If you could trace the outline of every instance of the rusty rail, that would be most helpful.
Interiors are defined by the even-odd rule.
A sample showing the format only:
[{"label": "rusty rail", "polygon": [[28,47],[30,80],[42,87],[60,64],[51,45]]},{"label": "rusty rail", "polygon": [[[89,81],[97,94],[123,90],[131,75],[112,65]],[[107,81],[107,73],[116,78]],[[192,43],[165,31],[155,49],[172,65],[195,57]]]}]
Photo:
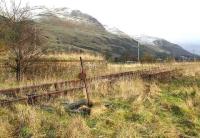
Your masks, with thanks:
[{"label": "rusty rail", "polygon": [[[168,72],[172,72],[176,70],[175,69],[173,70],[149,70],[135,71],[125,72],[113,74],[106,75],[94,77],[88,78],[86,78],[86,81],[89,82],[104,80],[117,79],[119,79],[125,77],[142,77],[144,79],[149,77],[147,76],[152,76],[157,75],[162,73],[163,74]],[[51,83],[42,84],[30,86],[21,87],[17,88],[4,89],[0,90],[0,94],[5,94],[10,93],[8,94],[14,93],[18,93],[22,91],[29,91],[35,89],[45,88],[49,88],[53,86],[62,85],[64,84],[70,86],[74,86],[72,87],[78,86],[76,87],[82,86],[82,81],[80,80],[71,80],[69,81],[63,81]]]},{"label": "rusty rail", "polygon": [[49,92],[42,94],[34,95],[30,96],[28,95],[27,97],[14,99],[15,100],[5,100],[0,102],[0,106],[4,106],[14,104],[12,103],[23,102],[27,102],[29,104],[33,104],[29,102],[32,101],[33,101],[34,98],[34,101],[40,98],[47,97],[52,97],[53,95],[66,94],[69,92],[81,90],[85,87],[76,87],[78,88],[73,88],[59,91]]},{"label": "rusty rail", "polygon": [[[51,87],[52,85],[65,84],[71,84],[75,87],[71,88],[69,88],[65,90],[58,90],[51,92],[46,92],[42,94],[37,94],[29,95],[25,97],[15,99],[11,100],[1,100],[0,102],[0,106],[10,105],[11,104],[19,102],[26,102],[31,105],[32,101],[36,101],[39,98],[46,97],[50,97],[53,95],[65,94],[72,91],[81,90],[85,88],[85,86],[82,86],[82,80],[73,80],[71,81],[66,81],[53,83],[37,85],[38,86],[32,86],[17,88],[10,89],[0,90],[0,94],[14,94],[24,90],[30,90],[43,87]],[[158,78],[164,75],[164,76],[169,75],[178,70],[174,69],[175,70],[161,70],[157,69],[159,70],[154,70],[148,71],[150,70],[137,71],[125,72],[107,75],[89,78],[85,79],[85,81],[90,82],[92,82],[102,80],[110,80],[123,78],[130,77],[128,78],[136,77],[140,77],[144,79],[147,79]]]}]

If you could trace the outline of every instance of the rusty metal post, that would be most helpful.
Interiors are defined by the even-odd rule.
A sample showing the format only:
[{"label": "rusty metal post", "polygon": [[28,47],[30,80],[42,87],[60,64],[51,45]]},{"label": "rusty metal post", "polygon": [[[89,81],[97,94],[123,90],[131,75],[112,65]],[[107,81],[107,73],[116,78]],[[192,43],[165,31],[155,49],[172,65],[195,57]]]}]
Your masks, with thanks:
[{"label": "rusty metal post", "polygon": [[86,74],[84,70],[82,57],[80,57],[81,67],[81,73],[79,75],[79,79],[81,79],[83,81],[86,92],[87,102],[88,106],[92,105],[91,104],[90,101],[90,97],[89,96],[87,84],[86,79]]}]

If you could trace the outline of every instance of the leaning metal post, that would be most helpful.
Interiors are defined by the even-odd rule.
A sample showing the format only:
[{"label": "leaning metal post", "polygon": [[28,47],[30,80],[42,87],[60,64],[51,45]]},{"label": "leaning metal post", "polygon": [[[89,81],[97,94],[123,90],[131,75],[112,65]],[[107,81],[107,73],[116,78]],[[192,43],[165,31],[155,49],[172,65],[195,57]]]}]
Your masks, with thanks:
[{"label": "leaning metal post", "polygon": [[82,57],[80,57],[81,67],[81,73],[79,74],[79,78],[83,81],[86,92],[87,102],[88,106],[90,106],[91,102],[90,104],[90,99],[89,95],[88,90],[86,79],[86,73],[84,72],[83,63]]}]

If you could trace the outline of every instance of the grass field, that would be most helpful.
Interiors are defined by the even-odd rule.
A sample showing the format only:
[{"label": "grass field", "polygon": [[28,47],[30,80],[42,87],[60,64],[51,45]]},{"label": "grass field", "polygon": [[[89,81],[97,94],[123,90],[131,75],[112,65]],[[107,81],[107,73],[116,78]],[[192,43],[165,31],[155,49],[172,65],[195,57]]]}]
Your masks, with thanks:
[{"label": "grass field", "polygon": [[[67,111],[64,107],[62,103],[66,101],[75,101],[85,97],[84,92],[81,91],[70,94],[66,96],[62,96],[47,102],[44,101],[37,105],[33,106],[22,104],[16,104],[10,107],[0,107],[0,138],[18,137],[27,138],[31,137],[38,138],[42,137],[51,138],[91,138],[95,137],[102,138],[110,138],[159,137],[168,137],[173,138],[188,137],[200,137],[200,63],[182,63],[150,64],[113,64],[109,63],[103,64],[97,64],[85,63],[85,65],[88,76],[95,76],[113,73],[145,69],[149,69],[153,67],[168,68],[183,68],[171,79],[145,81],[140,78],[128,79],[122,79],[112,82],[97,82],[89,87],[89,91],[93,105],[90,116],[86,116],[79,114],[74,114]],[[69,64],[63,65],[62,63],[59,65],[41,69],[42,74],[30,80],[26,78],[21,84],[16,84],[12,78],[8,78],[1,76],[1,82],[0,87],[5,88],[16,87],[26,85],[36,84],[76,78],[77,73],[80,72],[80,64]],[[2,69],[2,74],[6,74],[5,73]]]}]

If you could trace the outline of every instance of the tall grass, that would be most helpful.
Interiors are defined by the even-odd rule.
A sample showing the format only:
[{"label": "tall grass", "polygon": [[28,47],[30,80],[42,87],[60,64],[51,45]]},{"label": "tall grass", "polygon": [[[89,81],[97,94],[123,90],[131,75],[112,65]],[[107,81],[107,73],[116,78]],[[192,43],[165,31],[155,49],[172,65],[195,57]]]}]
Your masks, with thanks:
[{"label": "tall grass", "polygon": [[61,53],[57,54],[59,53],[53,54],[54,53],[46,55],[45,55],[40,58],[42,58],[50,60],[54,59],[59,60],[79,60],[80,56],[81,57],[85,60],[105,60],[105,59],[102,55],[98,54],[82,53],[66,53],[68,54],[64,53]]},{"label": "tall grass", "polygon": [[[16,83],[15,78],[15,72],[7,68],[1,68],[0,71],[0,89],[12,87],[17,87],[21,86],[32,85],[51,82],[59,81],[68,80],[78,79],[78,74],[81,70],[80,63],[75,62],[69,63],[57,62],[55,63],[47,62],[45,63],[38,63],[33,65],[28,68],[24,75],[23,81],[20,83]],[[85,62],[84,65],[84,69],[87,74],[87,77],[89,77],[105,75],[113,73],[116,73],[128,71],[133,71],[145,69],[150,70],[150,69],[155,67],[162,68],[170,68],[183,67],[188,69],[188,71],[186,70],[185,74],[189,73],[189,72],[193,73],[191,68],[198,70],[198,69],[193,67],[193,66],[197,66],[198,64],[181,63],[177,64],[178,63],[173,63],[167,64],[169,63],[162,64],[158,63],[154,64],[115,64],[103,62],[102,63],[90,62]]]},{"label": "tall grass", "polygon": [[[170,80],[166,79],[161,81],[155,80],[149,81],[145,81],[140,78],[115,80],[108,82],[99,82],[89,87],[89,92],[94,105],[90,116],[82,116],[78,114],[72,114],[65,109],[62,103],[68,101],[75,101],[81,98],[84,98],[84,92],[82,91],[72,93],[65,96],[61,96],[54,100],[48,102],[46,101],[41,102],[39,105],[33,106],[22,104],[17,104],[10,107],[0,108],[0,137],[4,138],[11,137],[68,137],[76,138],[81,137],[85,138],[96,137],[116,137],[120,138],[129,137],[171,137],[175,138],[184,137],[200,137],[200,109],[200,78],[199,71],[200,67],[198,63],[185,63],[183,64],[174,64],[175,67],[180,66],[184,69]],[[110,68],[109,73],[113,73],[111,69],[118,68],[115,72],[142,69],[141,65],[115,65],[107,64],[106,69]],[[157,65],[146,65],[145,69]],[[102,74],[106,71],[102,69]]]}]

